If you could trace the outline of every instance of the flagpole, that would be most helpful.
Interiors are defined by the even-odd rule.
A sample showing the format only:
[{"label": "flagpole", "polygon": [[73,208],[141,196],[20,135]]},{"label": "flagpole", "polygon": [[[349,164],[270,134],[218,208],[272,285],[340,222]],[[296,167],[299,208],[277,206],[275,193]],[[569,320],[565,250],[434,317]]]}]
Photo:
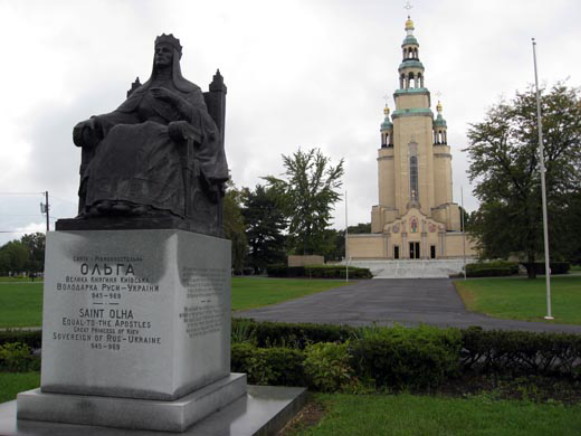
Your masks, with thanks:
[{"label": "flagpole", "polygon": [[536,47],[536,40],[532,37],[533,54],[535,79],[538,134],[538,150],[540,162],[541,183],[542,203],[543,225],[544,248],[545,262],[546,292],[546,296],[547,314],[544,318],[548,320],[553,320],[551,305],[551,288],[550,277],[551,273],[550,266],[549,241],[548,230],[548,220],[545,175],[546,171],[543,147],[542,122],[540,94],[538,82]]},{"label": "flagpole", "polygon": [[347,195],[347,191],[346,189],[344,194],[345,196],[345,258],[346,272],[345,276],[346,278],[346,282],[350,281],[349,280],[349,271],[348,250],[347,245],[348,247],[348,206]]}]

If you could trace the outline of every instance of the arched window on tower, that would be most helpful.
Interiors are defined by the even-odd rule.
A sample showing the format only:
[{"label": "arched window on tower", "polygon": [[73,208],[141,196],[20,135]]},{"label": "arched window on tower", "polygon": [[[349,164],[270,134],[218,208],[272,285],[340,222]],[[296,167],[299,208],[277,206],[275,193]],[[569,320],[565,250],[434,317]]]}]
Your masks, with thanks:
[{"label": "arched window on tower", "polygon": [[409,163],[410,185],[410,201],[414,202],[418,200],[419,196],[419,184],[418,163],[418,159],[417,152],[418,144],[414,142],[409,142]]},{"label": "arched window on tower", "polygon": [[410,72],[408,76],[408,83],[406,89],[412,87],[412,84],[414,80],[414,73],[412,72]]}]

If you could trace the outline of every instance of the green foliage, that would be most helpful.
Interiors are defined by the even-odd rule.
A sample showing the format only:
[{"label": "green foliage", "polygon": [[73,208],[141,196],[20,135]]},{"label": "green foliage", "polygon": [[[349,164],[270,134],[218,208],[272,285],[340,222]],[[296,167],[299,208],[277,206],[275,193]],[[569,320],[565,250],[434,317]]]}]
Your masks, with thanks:
[{"label": "green foliage", "polygon": [[25,271],[29,256],[27,247],[21,242],[14,240],[16,241],[11,241],[0,247],[0,272],[3,275],[8,275],[8,273],[20,273]]},{"label": "green foliage", "polygon": [[0,247],[0,275],[8,275],[9,273],[18,274],[24,272],[32,275],[43,271],[44,267],[45,235],[37,232],[38,233],[24,235],[20,240],[13,240]]},{"label": "green foliage", "polygon": [[245,188],[243,195],[243,207],[242,212],[246,226],[246,235],[248,240],[249,250],[247,264],[253,269],[255,274],[262,273],[269,263],[284,261],[286,256],[285,247],[285,237],[281,232],[287,228],[286,218],[283,209],[284,200],[278,194],[276,190],[267,188],[258,184],[253,192]]},{"label": "green foliage", "polygon": [[[517,93],[511,102],[501,102],[491,109],[483,122],[472,124],[468,134],[470,145],[467,149],[471,162],[469,172],[470,180],[476,182],[475,195],[480,201],[481,205],[470,225],[470,230],[479,238],[482,254],[489,258],[505,258],[514,253],[522,255],[527,265],[532,265],[538,253],[542,253],[542,222],[538,144],[538,132],[536,114],[536,93],[531,89],[523,93]],[[581,185],[581,99],[579,90],[558,83],[548,92],[542,91],[541,103],[543,118],[544,151],[546,171],[546,180],[552,253],[570,257],[581,245],[575,233],[567,228],[572,216],[581,217],[581,203],[573,200],[578,198]],[[534,278],[535,272],[533,268],[528,268],[529,277]]]},{"label": "green foliage", "polygon": [[241,192],[230,182],[226,193],[223,200],[224,216],[223,222],[225,237],[231,240],[232,269],[235,274],[242,274],[247,253],[247,242],[244,219],[241,206],[242,198]]},{"label": "green foliage", "polygon": [[42,340],[42,330],[28,330],[8,329],[6,330],[0,330],[0,346],[7,343],[18,342],[24,344],[33,349],[37,349],[41,348]]},{"label": "green foliage", "polygon": [[21,239],[21,243],[28,249],[28,260],[25,268],[29,274],[35,274],[44,270],[44,263],[46,239],[45,234],[38,232],[37,233],[24,235]]},{"label": "green foliage", "polygon": [[309,343],[330,342],[344,342],[353,337],[357,329],[349,326],[327,325],[304,323],[299,324],[264,322],[259,322],[243,319],[232,319],[232,328],[237,329],[239,324],[244,324],[248,326],[247,328],[252,330],[254,339],[258,347],[266,347],[275,345],[292,344],[296,348],[304,349]]},{"label": "green foliage", "polygon": [[[570,264],[566,262],[551,262],[549,268],[550,266],[551,275],[556,275],[567,274],[570,268]],[[537,262],[532,265],[536,274],[540,274],[545,275],[545,262]]]},{"label": "green foliage", "polygon": [[16,342],[14,343],[6,343],[0,346],[0,370],[11,372],[17,372],[34,371],[40,369],[40,360],[32,355],[31,350],[27,345]]},{"label": "green foliage", "polygon": [[581,336],[572,334],[542,333],[511,331],[486,331],[479,327],[473,327],[462,331],[462,365],[464,370],[473,370],[483,373],[500,373],[511,376],[522,375],[550,375],[557,374],[568,377],[581,377]]},{"label": "green foliage", "polygon": [[297,254],[317,254],[324,255],[333,250],[334,242],[326,231],[329,226],[334,203],[342,197],[338,191],[342,185],[341,179],[344,172],[342,159],[336,166],[331,166],[329,158],[323,155],[319,149],[314,149],[304,152],[300,149],[291,156],[282,155],[286,179],[270,176],[264,177],[271,189],[278,193],[279,198],[283,199],[283,205],[285,213],[289,218],[289,241],[291,250]]},{"label": "green foliage", "polygon": [[492,262],[478,263],[466,264],[466,273],[467,277],[481,277],[504,276],[508,276],[518,274],[518,264],[513,262],[497,261]]},{"label": "green foliage", "polygon": [[[279,264],[275,265],[267,265],[267,273],[269,277],[307,277],[315,279],[323,278],[330,279],[344,279],[346,275],[346,267],[339,265],[314,265],[308,266],[290,267],[284,264]],[[356,279],[369,279],[373,277],[369,269],[349,266],[349,278]]]},{"label": "green foliage", "polygon": [[304,385],[305,379],[303,369],[304,353],[299,350],[279,347],[265,348],[257,348],[247,343],[233,345],[231,355],[231,366],[233,371],[242,372],[246,373],[250,383],[261,385],[273,385],[296,386]]},{"label": "green foliage", "polygon": [[326,392],[356,391],[361,390],[360,382],[355,375],[355,371],[351,366],[351,357],[349,353],[349,342],[341,343],[326,343],[322,342],[308,345],[305,350],[304,370],[309,386],[319,391]]},{"label": "green foliage", "polygon": [[458,358],[461,347],[461,336],[459,331],[451,329],[442,330],[431,327],[424,326],[414,329],[399,327],[378,330],[376,334],[370,335],[364,339],[352,342],[352,354],[354,365],[358,373],[374,380],[377,387],[393,387],[398,389],[410,387],[424,388],[437,386],[449,378],[458,374],[459,366]]}]

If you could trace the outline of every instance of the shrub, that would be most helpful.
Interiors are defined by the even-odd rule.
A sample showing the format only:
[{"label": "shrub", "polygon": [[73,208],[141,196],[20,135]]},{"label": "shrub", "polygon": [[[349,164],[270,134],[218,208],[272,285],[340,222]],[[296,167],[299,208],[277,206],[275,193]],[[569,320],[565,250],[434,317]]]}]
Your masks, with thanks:
[{"label": "shrub", "polygon": [[461,347],[461,336],[459,331],[451,329],[441,330],[430,327],[423,326],[413,329],[398,327],[381,330],[371,334],[367,337],[354,342],[352,354],[354,366],[358,374],[374,379],[377,387],[414,388],[436,387],[448,378],[457,375],[459,368],[459,354]]},{"label": "shrub", "polygon": [[16,342],[14,343],[6,343],[0,346],[0,369],[10,372],[23,372],[37,370],[40,368],[40,359],[39,359],[31,354],[31,349],[25,344]]},{"label": "shrub", "polygon": [[466,275],[469,277],[481,277],[502,276],[506,276],[518,274],[518,265],[517,263],[501,261],[493,261],[495,262],[475,263],[466,265]]},{"label": "shrub", "polygon": [[256,348],[254,354],[247,361],[248,365],[247,370],[249,381],[260,385],[271,385],[298,386],[306,384],[302,365],[304,360],[304,353],[300,350],[277,347],[273,348]]},{"label": "shrub", "polygon": [[[267,265],[267,273],[269,277],[296,277],[294,278],[306,277],[320,279],[344,279],[346,275],[346,267],[339,265],[317,265],[294,267],[289,267],[283,264]],[[369,269],[349,266],[348,269],[350,278],[357,279],[369,279],[373,277]]]},{"label": "shrub", "polygon": [[32,349],[37,349],[41,348],[42,340],[42,332],[40,329],[36,330],[29,330],[11,329],[6,330],[0,330],[0,345],[7,343],[11,343],[18,342],[28,345]]},{"label": "shrub", "polygon": [[348,348],[349,342],[344,343],[319,343],[308,345],[305,351],[304,369],[306,378],[310,387],[323,392],[352,391],[356,391],[360,389],[360,384],[350,363],[351,359]]},{"label": "shrub", "polygon": [[262,385],[274,385],[299,386],[305,384],[304,372],[302,366],[304,355],[302,351],[298,350],[279,347],[267,348],[258,348],[248,343],[238,343],[231,346],[231,368],[233,372],[240,372],[247,373],[248,379],[250,383]]},{"label": "shrub", "polygon": [[560,375],[570,377],[581,377],[581,335],[554,333],[540,333],[516,331],[486,331],[479,327],[472,327],[462,332],[462,338],[463,348],[461,356],[461,363],[464,370],[473,370],[480,373],[499,373],[511,375]]},{"label": "shrub", "polygon": [[234,318],[232,321],[232,326],[233,332],[239,324],[245,324],[247,329],[251,329],[257,347],[288,346],[295,348],[304,349],[309,343],[328,342],[344,342],[355,335],[356,328],[347,326],[312,324],[308,323],[298,324],[268,322],[256,322],[251,320]]}]

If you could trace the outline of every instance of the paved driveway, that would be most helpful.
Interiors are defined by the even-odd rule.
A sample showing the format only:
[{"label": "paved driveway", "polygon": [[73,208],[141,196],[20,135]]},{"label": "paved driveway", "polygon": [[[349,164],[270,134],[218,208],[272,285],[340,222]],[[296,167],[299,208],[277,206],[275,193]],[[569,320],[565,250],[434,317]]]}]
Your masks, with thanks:
[{"label": "paved driveway", "polygon": [[573,325],[562,325],[533,322],[501,320],[467,311],[449,279],[376,279],[356,282],[351,285],[308,296],[295,300],[251,310],[236,312],[234,316],[254,319],[258,321],[272,321],[296,323],[306,322],[311,323],[345,324],[357,326],[375,323],[388,325],[395,323],[411,326],[422,323],[432,325],[464,328],[475,325],[488,329],[497,329],[581,333],[581,326]]}]

